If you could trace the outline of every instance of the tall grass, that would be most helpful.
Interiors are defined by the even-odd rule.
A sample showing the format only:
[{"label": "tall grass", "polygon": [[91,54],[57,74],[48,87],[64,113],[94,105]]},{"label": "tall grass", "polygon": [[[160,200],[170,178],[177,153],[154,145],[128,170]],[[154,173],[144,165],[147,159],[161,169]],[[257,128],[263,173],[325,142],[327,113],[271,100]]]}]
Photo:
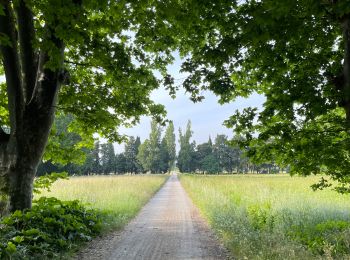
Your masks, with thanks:
[{"label": "tall grass", "polygon": [[168,177],[164,175],[153,175],[137,176],[102,176],[80,177],[73,177],[68,180],[60,180],[54,183],[50,192],[44,192],[39,196],[56,197],[62,200],[80,200],[89,207],[100,210],[105,213],[105,227],[108,229],[113,228],[120,228],[126,224],[132,217],[134,217],[141,208],[163,184]]},{"label": "tall grass", "polygon": [[309,259],[326,258],[330,259],[337,258],[350,259],[350,196],[338,194],[330,190],[312,192],[310,185],[317,181],[317,177],[291,177],[286,175],[270,176],[245,175],[229,176],[196,176],[186,175],[181,177],[181,182],[199,208],[222,239],[235,258],[240,259]]}]

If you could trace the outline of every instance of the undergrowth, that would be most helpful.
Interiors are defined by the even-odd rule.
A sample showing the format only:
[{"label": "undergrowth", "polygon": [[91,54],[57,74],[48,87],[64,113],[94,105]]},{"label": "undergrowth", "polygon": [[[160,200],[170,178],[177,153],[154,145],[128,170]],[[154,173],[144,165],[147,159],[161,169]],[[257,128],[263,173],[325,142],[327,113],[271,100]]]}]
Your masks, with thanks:
[{"label": "undergrowth", "polygon": [[101,231],[101,216],[99,212],[91,209],[87,209],[78,201],[61,201],[55,198],[50,198],[42,197],[34,202],[33,206],[30,210],[20,211],[16,211],[0,221],[0,259],[48,259],[57,258],[64,252],[72,249],[81,242],[89,241]]}]

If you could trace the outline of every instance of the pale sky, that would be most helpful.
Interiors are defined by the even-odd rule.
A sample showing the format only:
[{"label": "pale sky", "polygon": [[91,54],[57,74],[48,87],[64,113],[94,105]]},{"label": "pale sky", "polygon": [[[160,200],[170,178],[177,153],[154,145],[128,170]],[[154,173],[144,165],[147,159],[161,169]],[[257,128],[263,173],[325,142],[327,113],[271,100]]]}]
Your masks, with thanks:
[{"label": "pale sky", "polygon": [[[223,122],[232,115],[233,115],[236,109],[242,110],[243,108],[251,106],[254,107],[261,107],[265,99],[262,95],[254,94],[246,99],[240,98],[229,104],[220,105],[216,96],[210,92],[201,93],[206,97],[203,101],[198,103],[194,103],[189,99],[189,95],[181,88],[177,94],[176,99],[172,99],[164,89],[158,89],[152,93],[152,99],[157,103],[163,104],[168,112],[167,119],[172,120],[174,124],[176,137],[178,137],[178,130],[180,126],[184,130],[188,120],[191,120],[192,125],[193,137],[197,144],[199,144],[207,141],[211,135],[213,142],[217,134],[224,134],[230,137],[233,137],[233,131],[223,126]],[[121,128],[119,133],[131,136],[139,136],[142,142],[149,136],[151,118],[143,117],[138,125],[130,129]],[[179,73],[181,62],[181,60],[178,54],[175,54],[176,59],[173,65],[168,67],[168,72],[176,79],[183,79],[186,75]],[[119,145],[115,145],[116,154],[122,152],[124,148],[124,144]]]},{"label": "pale sky", "polygon": [[[222,125],[224,121],[234,114],[236,109],[242,110],[243,108],[251,106],[256,107],[260,107],[264,101],[264,97],[254,93],[250,98],[244,99],[240,98],[229,104],[222,105],[218,104],[216,96],[209,92],[206,92],[204,96],[206,97],[201,103],[194,103],[190,100],[188,95],[186,96],[183,90],[178,93],[176,99],[172,99],[167,93],[166,91],[160,89],[153,92],[152,96],[153,100],[164,105],[168,113],[167,118],[173,121],[175,129],[176,136],[178,136],[178,130],[180,126],[183,130],[186,126],[188,120],[191,120],[192,125],[193,137],[197,144],[199,144],[207,141],[209,136],[211,136],[213,140],[217,134],[224,134],[232,138],[233,134],[232,129],[228,129]],[[140,136],[142,142],[149,136],[151,118],[143,117],[140,123],[131,129],[121,128],[120,133],[132,136]],[[115,145],[116,152],[119,153],[123,151],[125,145],[121,144],[122,145]]]}]

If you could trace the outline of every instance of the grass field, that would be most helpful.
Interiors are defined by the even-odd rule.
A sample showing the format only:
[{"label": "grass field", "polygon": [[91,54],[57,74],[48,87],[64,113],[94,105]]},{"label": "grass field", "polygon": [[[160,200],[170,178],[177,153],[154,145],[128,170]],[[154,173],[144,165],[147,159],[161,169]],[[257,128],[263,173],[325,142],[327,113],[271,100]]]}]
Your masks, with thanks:
[{"label": "grass field", "polygon": [[292,177],[285,175],[270,175],[266,176],[252,175],[218,176],[204,176],[182,175],[181,182],[195,203],[217,233],[223,240],[229,250],[236,259],[350,259],[350,196],[338,194],[330,190],[312,192],[310,185],[317,181],[318,177]]},{"label": "grass field", "polygon": [[120,228],[126,224],[132,217],[134,217],[141,208],[163,184],[168,177],[164,175],[152,175],[140,176],[102,176],[80,177],[73,177],[68,180],[60,180],[54,183],[50,192],[44,192],[39,196],[54,197],[63,200],[73,200],[78,199],[92,208],[98,209],[106,213],[105,229]]}]

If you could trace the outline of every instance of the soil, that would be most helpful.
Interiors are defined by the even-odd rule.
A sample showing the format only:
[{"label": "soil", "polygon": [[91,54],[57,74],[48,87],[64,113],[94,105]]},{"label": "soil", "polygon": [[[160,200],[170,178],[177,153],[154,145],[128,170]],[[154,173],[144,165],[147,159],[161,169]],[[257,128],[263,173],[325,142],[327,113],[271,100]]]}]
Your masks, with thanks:
[{"label": "soil", "polygon": [[137,217],[128,224],[123,231],[111,233],[92,241],[89,245],[76,255],[76,259],[84,259],[95,260],[106,259],[157,259],[161,260],[168,259],[227,259],[227,253],[214,234],[209,228],[206,222],[200,215],[197,208],[193,204],[183,188],[176,175],[172,175],[166,183],[144,207],[140,212]]}]

